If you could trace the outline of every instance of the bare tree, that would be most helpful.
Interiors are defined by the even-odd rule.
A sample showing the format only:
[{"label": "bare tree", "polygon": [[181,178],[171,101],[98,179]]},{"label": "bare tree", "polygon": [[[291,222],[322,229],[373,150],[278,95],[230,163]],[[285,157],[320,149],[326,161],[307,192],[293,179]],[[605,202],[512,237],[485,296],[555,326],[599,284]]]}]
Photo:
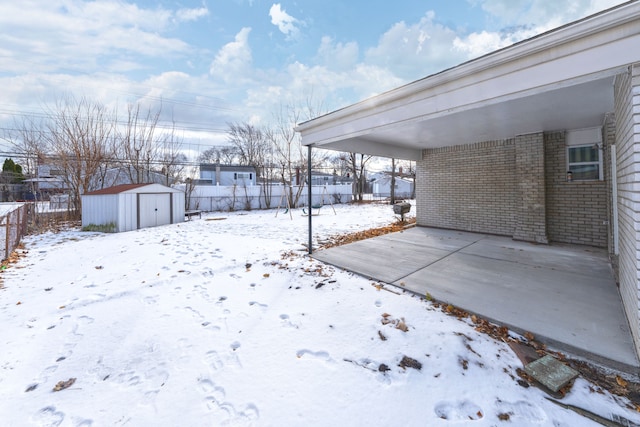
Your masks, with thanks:
[{"label": "bare tree", "polygon": [[45,152],[43,137],[45,123],[41,120],[36,121],[32,118],[24,115],[20,120],[16,120],[11,129],[6,129],[4,134],[3,139],[11,144],[16,157],[21,158],[21,163],[24,165],[23,172],[29,175],[35,175],[38,163],[38,159],[44,158]]},{"label": "bare tree", "polygon": [[245,122],[243,123],[228,123],[229,128],[227,132],[227,138],[230,144],[236,149],[240,165],[254,166],[257,169],[265,164],[265,158],[268,151],[268,146],[265,134],[263,130],[251,124]]},{"label": "bare tree", "polygon": [[349,168],[353,174],[353,192],[355,200],[362,201],[365,187],[365,182],[366,178],[365,174],[366,166],[373,156],[360,153],[353,153],[349,153]]},{"label": "bare tree", "polygon": [[350,171],[347,153],[340,152],[327,157],[327,161],[328,167],[333,170],[334,174],[337,178],[341,178],[346,177],[347,173]]},{"label": "bare tree", "polygon": [[175,125],[174,123],[170,131],[162,136],[159,142],[161,153],[159,160],[159,163],[161,167],[160,171],[164,178],[164,185],[170,186],[172,184],[179,181],[187,163],[186,155],[182,151],[182,145],[183,141],[182,137],[178,136]]},{"label": "bare tree", "polygon": [[410,179],[412,182],[410,198],[415,200],[415,189],[416,175],[415,162],[408,160],[404,160],[399,162],[398,174],[401,178]]},{"label": "bare tree", "polygon": [[[36,175],[37,171],[38,160],[45,158],[45,150],[43,138],[44,130],[44,120],[35,120],[31,117],[24,116],[20,120],[16,119],[11,129],[6,129],[2,138],[11,144],[17,157],[22,159],[22,164],[25,166],[23,170],[27,175],[32,177]],[[37,196],[37,183],[31,180],[27,183],[28,192]]]},{"label": "bare tree", "polygon": [[160,111],[153,112],[150,108],[145,112],[141,112],[139,104],[129,104],[127,110],[127,117],[124,125],[119,128],[117,135],[118,146],[120,151],[118,157],[123,160],[128,177],[132,183],[145,183],[150,181],[150,174],[153,165],[158,163],[161,157],[159,145],[155,140],[155,135],[159,117]]},{"label": "bare tree", "polygon": [[[301,145],[300,135],[295,131],[295,127],[300,121],[308,119],[318,114],[319,108],[313,107],[309,99],[305,105],[280,105],[279,109],[274,115],[273,125],[267,131],[267,138],[270,142],[274,150],[274,161],[279,169],[279,175],[283,185],[289,185],[289,202],[291,206],[296,206],[301,195],[304,183],[308,178],[309,174],[308,167],[307,148]],[[312,167],[316,167],[322,164],[326,159],[327,155],[325,151],[313,150],[311,159]],[[294,182],[297,187],[295,193],[293,189]]]},{"label": "bare tree", "polygon": [[[270,154],[271,148],[267,141],[265,132],[260,128],[245,122],[241,123],[228,123],[229,128],[227,132],[227,137],[230,144],[236,151],[240,165],[253,166],[256,172],[256,178],[263,177],[266,166],[270,161]],[[251,209],[251,197],[245,183],[243,183],[245,198],[245,208]],[[233,193],[234,195],[233,206],[235,206],[235,196],[237,183],[234,183]]]},{"label": "bare tree", "polygon": [[232,164],[237,162],[238,157],[238,151],[235,146],[229,145],[225,145],[223,146],[215,146],[208,149],[201,153],[198,159],[199,163],[224,164]]},{"label": "bare tree", "polygon": [[111,113],[101,104],[89,101],[85,98],[77,99],[70,97],[66,97],[56,103],[55,107],[47,111],[46,131],[43,135],[44,151],[48,156],[49,161],[59,169],[64,171],[63,178],[66,182],[71,192],[71,204],[77,214],[81,208],[80,195],[90,190],[94,175],[103,167],[107,160],[113,157],[113,136],[115,120],[115,116]]}]

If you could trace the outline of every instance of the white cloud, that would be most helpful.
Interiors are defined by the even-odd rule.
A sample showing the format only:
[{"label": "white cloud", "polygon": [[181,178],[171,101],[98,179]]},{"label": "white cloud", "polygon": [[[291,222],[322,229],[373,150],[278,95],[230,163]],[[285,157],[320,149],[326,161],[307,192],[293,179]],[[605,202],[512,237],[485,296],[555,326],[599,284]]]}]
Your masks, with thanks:
[{"label": "white cloud", "polygon": [[382,35],[377,46],[371,48],[366,51],[366,63],[393,70],[400,77],[410,80],[416,79],[466,60],[465,55],[453,48],[453,42],[456,38],[456,33],[451,29],[437,22],[433,12],[428,12],[416,24],[408,24],[402,21],[395,24],[386,32]]},{"label": "white cloud", "polygon": [[517,31],[509,34],[483,31],[469,34],[465,37],[456,37],[453,41],[453,46],[454,50],[464,53],[466,57],[470,59],[479,57],[485,54],[499,49],[505,47],[525,38],[535,35],[535,31],[528,30],[523,27]]},{"label": "white cloud", "polygon": [[474,58],[552,29],[562,25],[614,6],[623,2],[618,0],[557,0],[553,1],[543,0],[470,0],[472,4],[479,4],[498,25],[503,25],[502,29],[496,32],[482,31],[456,37],[453,42],[453,46],[458,52],[463,52],[470,58]]},{"label": "white cloud", "polygon": [[224,45],[217,53],[210,68],[210,74],[225,81],[237,83],[244,82],[246,77],[251,69],[252,57],[251,49],[248,42],[248,38],[251,28],[245,27],[235,36],[235,40]]},{"label": "white cloud", "polygon": [[359,54],[358,44],[355,42],[349,42],[345,43],[335,42],[330,36],[324,36],[318,49],[316,58],[320,62],[327,65],[331,64],[332,68],[344,70],[351,68],[357,63]]},{"label": "white cloud", "polygon": [[178,22],[184,22],[195,21],[202,17],[209,15],[209,9],[205,6],[199,8],[185,9],[179,9],[176,13],[176,18]]},{"label": "white cloud", "polygon": [[296,38],[299,32],[298,25],[302,25],[303,23],[297,19],[290,15],[283,9],[282,9],[280,4],[277,3],[272,5],[269,11],[269,14],[271,18],[271,23],[277,26],[280,31],[284,34],[290,39]]},{"label": "white cloud", "polygon": [[[192,48],[184,41],[162,35],[174,21],[172,11],[161,9],[143,9],[134,4],[111,0],[98,0],[90,2],[75,0],[52,0],[45,2],[34,0],[26,0],[19,2],[0,2],[0,45],[10,53],[6,71],[15,72],[43,71],[88,72],[109,69],[113,60],[115,69],[122,70],[122,63],[129,63],[128,68],[133,69],[145,66],[141,57],[176,57],[190,52]],[[134,66],[132,62],[138,62],[139,67]]]},{"label": "white cloud", "polygon": [[581,18],[625,2],[620,0],[556,0],[552,1],[546,0],[474,0],[475,4],[480,4],[483,10],[504,23],[529,26],[535,26],[538,33]]}]

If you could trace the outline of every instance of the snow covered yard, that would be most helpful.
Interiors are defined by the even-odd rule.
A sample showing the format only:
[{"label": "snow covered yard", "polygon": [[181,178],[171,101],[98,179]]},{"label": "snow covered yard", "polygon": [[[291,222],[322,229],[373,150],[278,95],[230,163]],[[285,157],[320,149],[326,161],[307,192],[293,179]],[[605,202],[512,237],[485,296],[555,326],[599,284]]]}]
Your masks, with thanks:
[{"label": "snow covered yard", "polygon": [[[323,265],[306,256],[307,218],[295,210],[293,218],[274,211],[215,213],[186,223],[117,234],[88,233],[75,230],[27,237],[27,255],[2,274],[4,288],[0,290],[0,412],[3,426],[91,426],[455,426],[589,426],[598,424],[547,399],[548,395],[537,388],[521,386],[515,370],[523,365],[507,345],[476,331],[470,323],[445,314],[420,297],[381,290],[372,281]],[[388,204],[336,205],[337,216],[328,208],[314,218],[314,239],[386,225],[397,220]],[[601,391],[580,377],[563,401],[609,418],[617,417],[640,424],[640,415],[628,407],[626,400]]]}]

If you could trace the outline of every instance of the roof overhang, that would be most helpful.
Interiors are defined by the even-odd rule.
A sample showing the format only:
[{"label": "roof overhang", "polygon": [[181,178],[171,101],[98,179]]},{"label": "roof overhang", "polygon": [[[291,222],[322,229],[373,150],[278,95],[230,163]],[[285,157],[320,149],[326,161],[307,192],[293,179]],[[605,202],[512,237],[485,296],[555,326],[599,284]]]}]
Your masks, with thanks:
[{"label": "roof overhang", "polygon": [[640,2],[632,1],[537,36],[444,71],[298,125],[296,129],[302,135],[302,144],[321,148],[416,160],[421,159],[422,149],[442,147],[509,138],[519,135],[544,131],[587,128],[602,125],[606,114],[614,109],[613,83],[616,75],[627,71],[629,65],[640,61]]}]

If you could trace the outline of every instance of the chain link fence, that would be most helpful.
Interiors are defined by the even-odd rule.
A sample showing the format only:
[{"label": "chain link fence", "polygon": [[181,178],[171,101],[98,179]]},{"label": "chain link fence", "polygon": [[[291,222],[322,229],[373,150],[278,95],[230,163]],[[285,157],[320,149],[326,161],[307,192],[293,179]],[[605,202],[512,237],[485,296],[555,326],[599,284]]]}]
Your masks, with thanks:
[{"label": "chain link fence", "polygon": [[26,235],[30,209],[33,207],[30,203],[24,204],[13,204],[5,205],[0,208],[0,248],[2,248],[2,261],[6,260],[19,244],[22,238]]}]

